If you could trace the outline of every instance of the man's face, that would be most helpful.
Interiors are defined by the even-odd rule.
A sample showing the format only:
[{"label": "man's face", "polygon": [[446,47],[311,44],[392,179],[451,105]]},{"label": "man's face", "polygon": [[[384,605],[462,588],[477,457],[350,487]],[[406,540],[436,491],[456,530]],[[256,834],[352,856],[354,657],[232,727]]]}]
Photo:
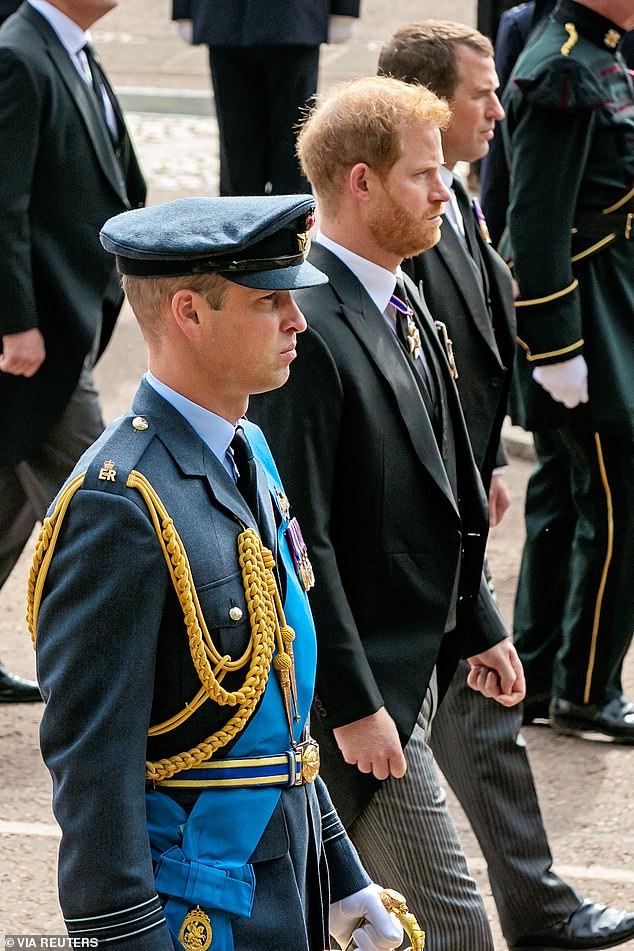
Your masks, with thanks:
[{"label": "man's face", "polygon": [[482,158],[488,153],[496,121],[504,119],[504,112],[496,93],[499,83],[493,58],[480,55],[466,46],[458,44],[455,48],[459,79],[449,104],[453,115],[449,128],[441,135],[446,162],[449,168],[453,168],[458,161],[473,162]]},{"label": "man's face", "polygon": [[119,0],[51,0],[51,2],[84,30],[88,30],[100,19],[107,13],[118,5]]},{"label": "man's face", "polygon": [[195,352],[202,378],[206,378],[215,392],[224,396],[223,402],[230,406],[235,399],[238,404],[252,394],[264,392],[280,387],[288,380],[290,364],[295,358],[296,335],[306,329],[306,321],[288,291],[255,290],[229,282],[223,308],[216,312],[204,300],[199,309],[200,333]]},{"label": "man's face", "polygon": [[402,132],[403,154],[385,175],[375,177],[376,188],[372,190],[367,212],[367,225],[377,245],[400,260],[414,255],[435,245],[440,240],[440,228],[442,221],[443,203],[450,200],[450,194],[440,178],[439,169],[443,162],[440,133],[437,127],[418,120]]}]

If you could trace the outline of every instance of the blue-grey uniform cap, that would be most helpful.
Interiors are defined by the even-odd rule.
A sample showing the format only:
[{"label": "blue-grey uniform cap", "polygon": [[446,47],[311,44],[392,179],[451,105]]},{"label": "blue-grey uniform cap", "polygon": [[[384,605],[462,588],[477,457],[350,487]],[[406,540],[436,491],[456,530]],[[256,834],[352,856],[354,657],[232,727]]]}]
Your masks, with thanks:
[{"label": "blue-grey uniform cap", "polygon": [[101,243],[106,250],[116,255],[119,273],[147,277],[189,276],[195,274],[216,273],[235,283],[256,289],[291,290],[326,283],[327,277],[306,261],[308,233],[314,221],[315,202],[311,195],[185,198],[123,213],[107,220],[100,233]]}]

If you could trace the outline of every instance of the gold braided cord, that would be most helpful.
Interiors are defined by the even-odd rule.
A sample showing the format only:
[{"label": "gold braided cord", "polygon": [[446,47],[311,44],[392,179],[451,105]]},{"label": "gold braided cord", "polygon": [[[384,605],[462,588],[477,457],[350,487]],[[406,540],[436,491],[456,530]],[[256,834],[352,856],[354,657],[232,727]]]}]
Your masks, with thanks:
[{"label": "gold braided cord", "polygon": [[27,609],[26,620],[34,650],[36,645],[37,623],[42,592],[59,533],[68,507],[73,496],[83,483],[86,472],[74,478],[63,491],[51,516],[45,517],[37,541],[27,584]]},{"label": "gold braided cord", "polygon": [[[253,713],[266,687],[274,649],[278,648],[276,663],[284,689],[284,678],[294,686],[294,669],[292,649],[293,631],[286,624],[273,570],[274,560],[271,552],[263,546],[257,532],[248,527],[238,537],[238,554],[251,629],[250,642],[242,657],[236,661],[218,652],[206,625],[193,581],[191,569],[184,546],[160,498],[144,475],[133,469],[127,480],[127,486],[136,489],[144,499],[163,552],[171,579],[183,613],[192,660],[203,687],[186,707],[167,721],[150,728],[149,735],[157,735],[173,729],[185,720],[209,697],[220,705],[237,707],[234,714],[223,727],[192,749],[168,758],[146,763],[146,778],[151,781],[166,779],[183,770],[194,767],[211,758],[215,751],[224,746],[242,730]],[[38,539],[28,582],[27,603],[27,624],[35,647],[37,622],[43,587],[66,511],[74,494],[83,485],[84,473],[75,478],[62,493],[51,517],[45,519]],[[229,671],[243,668],[248,662],[249,666],[242,686],[237,691],[226,691],[220,683]]]}]

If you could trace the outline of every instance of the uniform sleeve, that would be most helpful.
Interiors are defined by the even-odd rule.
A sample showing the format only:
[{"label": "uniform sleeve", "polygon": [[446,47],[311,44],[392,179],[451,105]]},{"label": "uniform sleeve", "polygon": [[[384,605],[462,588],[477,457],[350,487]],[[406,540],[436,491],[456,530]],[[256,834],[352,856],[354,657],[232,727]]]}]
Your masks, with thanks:
[{"label": "uniform sleeve", "polygon": [[53,809],[62,831],[59,859],[60,903],[69,933],[76,938],[97,938],[113,951],[172,951],[172,944],[155,887],[146,821],[145,796],[146,743],[153,693],[156,645],[168,584],[167,568],[149,517],[128,498],[80,489],[74,497],[63,524],[46,581],[37,630],[37,673],[46,703],[41,729],[41,752],[53,779]]},{"label": "uniform sleeve", "polygon": [[345,411],[342,383],[333,358],[321,337],[310,327],[302,336],[288,382],[279,390],[252,400],[249,415],[263,430],[280,470],[293,512],[297,515],[307,544],[316,579],[315,587],[310,591],[310,601],[316,624],[319,657],[316,694],[333,728],[370,715],[383,706],[383,700],[370,667],[345,591],[332,539],[333,496],[342,418]]},{"label": "uniform sleeve", "polygon": [[360,0],[332,0],[330,12],[333,15],[359,17],[360,13]]},{"label": "uniform sleeve", "polygon": [[507,140],[511,163],[511,185],[508,223],[513,254],[513,269],[520,291],[517,307],[518,338],[527,360],[533,365],[561,362],[582,353],[584,345],[578,284],[572,269],[572,231],[586,163],[595,124],[598,92],[587,69],[561,56],[540,75],[528,81],[514,75],[507,121]]},{"label": "uniform sleeve", "polygon": [[330,890],[330,903],[338,901],[356,892],[370,884],[371,880],[362,865],[356,849],[349,838],[331,800],[326,787],[320,777],[316,778],[316,790],[321,814],[322,832],[322,839],[328,867]]},{"label": "uniform sleeve", "polygon": [[0,227],[0,285],[4,294],[0,312],[0,336],[26,331],[38,326],[38,321],[33,286],[31,255],[31,235],[29,213],[34,166],[40,145],[41,97],[37,83],[28,66],[7,49],[0,51]]},{"label": "uniform sleeve", "polygon": [[192,19],[192,0],[173,0],[172,7],[172,20],[188,20]]}]

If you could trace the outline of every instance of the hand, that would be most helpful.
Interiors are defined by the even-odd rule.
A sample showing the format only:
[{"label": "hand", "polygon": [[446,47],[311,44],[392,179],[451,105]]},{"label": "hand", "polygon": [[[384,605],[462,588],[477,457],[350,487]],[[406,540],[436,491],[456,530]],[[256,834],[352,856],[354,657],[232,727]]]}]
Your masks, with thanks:
[{"label": "hand", "polygon": [[46,355],[44,340],[40,331],[36,327],[25,331],[13,334],[4,335],[2,339],[3,345],[3,351],[0,355],[0,372],[16,375],[21,375],[28,378],[33,376],[43,363]]},{"label": "hand", "polygon": [[381,707],[376,713],[333,730],[336,741],[346,763],[357,766],[359,771],[366,774],[371,773],[379,780],[385,780],[390,774],[396,778],[402,778],[406,772],[407,766],[396,725],[385,707]]},{"label": "hand", "polygon": [[193,25],[191,20],[176,20],[176,29],[181,39],[185,42],[191,45],[193,44]]},{"label": "hand", "polygon": [[494,528],[500,523],[511,503],[511,495],[506,481],[504,477],[501,473],[494,473],[492,476],[488,499],[489,517],[490,527]]},{"label": "hand", "polygon": [[532,374],[536,382],[546,390],[554,400],[561,402],[569,409],[575,408],[579,403],[588,403],[588,387],[587,383],[588,371],[586,361],[581,354],[565,362],[535,367]]},{"label": "hand", "polygon": [[382,886],[372,883],[359,891],[341,900],[330,905],[330,933],[342,947],[346,947],[352,937],[360,951],[389,951],[400,947],[403,940],[403,928],[394,914],[387,912],[379,896]]},{"label": "hand", "polygon": [[526,692],[523,668],[512,641],[507,637],[493,647],[482,653],[468,658],[468,662],[472,668],[466,681],[471,688],[482,693],[486,697],[494,699],[503,706],[511,707],[523,700]]},{"label": "hand", "polygon": [[331,44],[342,43],[347,41],[352,38],[354,22],[356,18],[351,16],[337,15],[333,15],[329,16],[328,35],[327,43]]}]

